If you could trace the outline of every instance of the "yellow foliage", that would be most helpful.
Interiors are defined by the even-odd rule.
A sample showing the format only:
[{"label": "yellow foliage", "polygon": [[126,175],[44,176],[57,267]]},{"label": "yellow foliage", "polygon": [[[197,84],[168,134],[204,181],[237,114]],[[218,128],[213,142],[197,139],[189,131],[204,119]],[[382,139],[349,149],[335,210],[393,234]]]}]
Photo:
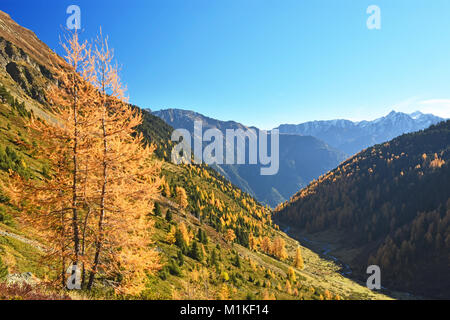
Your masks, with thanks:
[{"label": "yellow foliage", "polygon": [[230,292],[229,288],[227,284],[223,284],[217,296],[218,300],[229,300],[230,296]]},{"label": "yellow foliage", "polygon": [[295,267],[299,269],[303,269],[304,267],[304,263],[301,252],[301,248],[299,247],[297,247],[296,254],[294,262],[294,267]]},{"label": "yellow foliage", "polygon": [[176,198],[178,203],[182,208],[186,208],[188,205],[188,198],[185,189],[182,187],[177,186],[176,189]]},{"label": "yellow foliage", "polygon": [[236,236],[233,229],[228,229],[226,233],[225,238],[228,243],[233,243],[236,238]]},{"label": "yellow foliage", "polygon": [[261,250],[267,254],[271,254],[272,252],[272,246],[270,238],[267,236],[266,236],[262,239],[261,244]]},{"label": "yellow foliage", "polygon": [[184,222],[181,222],[178,227],[178,228],[181,233],[183,237],[183,239],[188,246],[190,245],[190,242],[191,238],[186,226]]},{"label": "yellow foliage", "polygon": [[170,244],[174,244],[176,240],[175,236],[176,230],[175,226],[171,225],[170,230],[166,237],[166,241]]},{"label": "yellow foliage", "polygon": [[294,284],[296,281],[296,275],[294,270],[291,266],[290,268],[289,266],[288,273],[289,280],[293,282]]},{"label": "yellow foliage", "polygon": [[272,251],[275,256],[280,260],[283,260],[287,258],[288,256],[285,246],[285,241],[280,237],[276,237],[278,238],[275,238],[272,248],[273,248]]},{"label": "yellow foliage", "polygon": [[286,284],[285,286],[286,294],[287,292],[290,296],[292,293],[292,288],[291,284],[289,280],[286,280]]},{"label": "yellow foliage", "polygon": [[444,160],[439,158],[437,154],[435,152],[435,158],[430,163],[430,167],[433,168],[441,168],[445,163],[445,161]]}]

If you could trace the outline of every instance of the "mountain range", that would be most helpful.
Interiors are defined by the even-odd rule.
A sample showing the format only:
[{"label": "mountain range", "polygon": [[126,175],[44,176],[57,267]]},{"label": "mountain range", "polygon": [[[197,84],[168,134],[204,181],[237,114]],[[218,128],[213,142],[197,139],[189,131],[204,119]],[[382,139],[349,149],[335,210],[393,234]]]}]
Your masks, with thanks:
[{"label": "mountain range", "polygon": [[[260,165],[215,165],[214,168],[237,186],[252,195],[260,201],[274,207],[290,198],[300,189],[306,186],[312,181],[333,168],[348,157],[370,146],[387,141],[402,134],[422,130],[445,119],[433,115],[417,112],[410,114],[393,111],[386,116],[372,121],[353,122],[349,120],[336,120],[308,122],[296,125],[281,125],[277,128],[280,132],[280,159],[279,172],[272,176],[260,176]],[[258,128],[250,127],[234,121],[222,121],[208,117],[193,111],[177,109],[168,109],[152,112],[176,129],[186,129],[193,135],[194,121],[201,121],[204,129],[217,128],[224,134],[227,129],[238,129],[245,130]]]},{"label": "mountain range", "polygon": [[[260,174],[260,164],[252,165],[248,164],[240,165],[230,165],[226,164],[214,165],[216,170],[241,189],[252,195],[260,201],[274,207],[278,204],[288,199],[297,191],[322,174],[335,167],[347,157],[344,153],[328,145],[315,137],[286,134],[281,134],[279,144],[280,156],[278,174],[265,176]],[[194,121],[202,121],[203,129],[218,128],[224,135],[227,129],[239,129],[243,130],[256,129],[233,121],[222,121],[210,118],[196,112],[177,109],[170,109],[153,112],[175,129],[183,128],[194,134]],[[248,143],[246,148],[248,154]]]},{"label": "mountain range", "polygon": [[366,148],[376,144],[388,141],[402,134],[421,130],[427,128],[431,125],[443,121],[444,119],[431,114],[424,114],[419,111],[409,114],[392,111],[386,116],[370,121],[363,121],[355,122],[348,120],[311,121],[295,125],[293,124],[283,124],[278,127],[280,133],[293,134],[297,134],[307,136],[313,136],[342,151],[348,155],[352,155]]}]

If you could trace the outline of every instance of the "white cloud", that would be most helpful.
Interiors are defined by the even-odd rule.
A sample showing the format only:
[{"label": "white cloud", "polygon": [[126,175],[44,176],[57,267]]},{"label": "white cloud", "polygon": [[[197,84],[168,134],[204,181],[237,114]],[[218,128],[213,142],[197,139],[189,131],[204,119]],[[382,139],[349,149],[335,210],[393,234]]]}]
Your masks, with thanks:
[{"label": "white cloud", "polygon": [[419,101],[417,105],[418,105],[418,110],[419,110],[424,113],[429,113],[445,118],[450,118],[450,99],[431,99],[427,100]]},{"label": "white cloud", "polygon": [[443,118],[450,118],[450,99],[428,99],[424,100],[417,97],[412,97],[394,105],[393,108],[396,111],[407,113],[411,113],[417,111],[419,111],[423,113],[427,113],[442,117]]}]

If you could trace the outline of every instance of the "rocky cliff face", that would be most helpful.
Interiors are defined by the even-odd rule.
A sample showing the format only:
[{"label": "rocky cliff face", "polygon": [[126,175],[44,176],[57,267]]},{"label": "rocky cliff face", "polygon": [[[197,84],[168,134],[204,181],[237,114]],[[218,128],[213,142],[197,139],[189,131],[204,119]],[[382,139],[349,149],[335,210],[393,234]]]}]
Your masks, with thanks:
[{"label": "rocky cliff face", "polygon": [[9,15],[1,11],[0,12],[0,37],[10,43],[13,44],[16,49],[11,51],[13,60],[20,58],[27,60],[27,63],[40,65],[41,66],[49,66],[53,65],[62,67],[65,64],[62,58],[58,56],[31,31],[19,25],[14,21],[13,21]]},{"label": "rocky cliff face", "polygon": [[0,81],[10,92],[13,96],[21,102],[24,102],[27,109],[32,110],[39,116],[48,118],[48,114],[41,109],[45,109],[46,101],[44,90],[49,86],[50,82],[56,81],[53,76],[55,68],[65,68],[67,64],[46,45],[38,39],[34,33],[27,29],[20,26],[16,23],[5,13],[0,10]]},{"label": "rocky cliff face", "polygon": [[3,38],[0,38],[0,66],[11,78],[16,84],[19,87],[30,97],[42,103],[45,103],[45,96],[42,90],[38,89],[40,86],[37,82],[41,81],[40,77],[44,77],[49,80],[53,80],[51,73],[47,68],[36,63],[21,49],[19,49]]}]

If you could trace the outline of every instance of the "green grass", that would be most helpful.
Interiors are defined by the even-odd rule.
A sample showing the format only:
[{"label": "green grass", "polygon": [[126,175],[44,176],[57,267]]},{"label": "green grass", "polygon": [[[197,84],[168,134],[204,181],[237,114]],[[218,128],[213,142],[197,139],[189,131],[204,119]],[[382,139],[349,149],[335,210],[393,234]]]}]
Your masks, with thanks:
[{"label": "green grass", "polygon": [[31,272],[39,278],[49,277],[51,272],[41,260],[42,256],[42,252],[28,244],[22,242],[16,239],[10,237],[0,236],[0,253],[2,256],[2,260],[9,266],[9,273],[18,273]]}]

